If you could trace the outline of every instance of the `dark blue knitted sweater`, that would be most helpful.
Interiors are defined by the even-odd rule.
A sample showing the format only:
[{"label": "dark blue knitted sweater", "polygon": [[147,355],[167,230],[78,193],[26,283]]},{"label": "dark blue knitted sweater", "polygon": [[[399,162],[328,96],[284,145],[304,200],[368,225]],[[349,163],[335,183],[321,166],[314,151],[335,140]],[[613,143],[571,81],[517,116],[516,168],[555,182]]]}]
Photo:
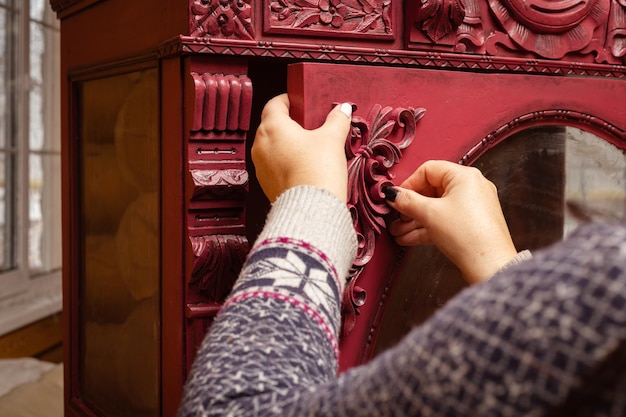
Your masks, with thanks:
[{"label": "dark blue knitted sweater", "polygon": [[347,211],[338,201],[324,191],[303,187],[285,192],[273,207],[264,231],[250,255],[235,288],[199,350],[185,390],[178,416],[351,416],[626,416],[626,225],[590,225],[580,228],[566,242],[535,254],[532,259],[506,268],[488,281],[464,290],[429,320],[406,336],[398,346],[381,354],[370,363],[337,376],[337,336],[343,279],[353,258],[356,244]]}]

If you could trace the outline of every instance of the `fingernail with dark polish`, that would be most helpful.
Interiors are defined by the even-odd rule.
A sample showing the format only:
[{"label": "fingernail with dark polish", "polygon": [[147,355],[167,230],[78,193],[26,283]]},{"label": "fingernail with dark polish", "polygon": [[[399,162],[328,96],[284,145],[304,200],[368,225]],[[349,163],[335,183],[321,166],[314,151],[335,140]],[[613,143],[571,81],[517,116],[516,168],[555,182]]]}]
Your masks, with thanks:
[{"label": "fingernail with dark polish", "polygon": [[382,191],[385,196],[385,199],[389,201],[394,202],[398,194],[398,192],[395,188],[390,186],[382,187]]}]

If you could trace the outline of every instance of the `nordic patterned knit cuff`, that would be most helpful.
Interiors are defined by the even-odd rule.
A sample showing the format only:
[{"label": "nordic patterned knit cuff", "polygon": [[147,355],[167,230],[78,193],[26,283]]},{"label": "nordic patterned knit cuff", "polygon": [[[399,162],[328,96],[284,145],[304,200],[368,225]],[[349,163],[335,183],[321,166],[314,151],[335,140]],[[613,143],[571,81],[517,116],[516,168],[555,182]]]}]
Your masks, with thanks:
[{"label": "nordic patterned knit cuff", "polygon": [[343,285],[349,269],[356,256],[357,246],[357,241],[350,214],[345,204],[327,190],[312,186],[298,186],[287,190],[280,195],[274,203],[268,215],[265,227],[257,239],[257,244],[267,239],[283,237],[291,238],[307,242],[322,252],[329,258],[336,270],[340,281]]}]

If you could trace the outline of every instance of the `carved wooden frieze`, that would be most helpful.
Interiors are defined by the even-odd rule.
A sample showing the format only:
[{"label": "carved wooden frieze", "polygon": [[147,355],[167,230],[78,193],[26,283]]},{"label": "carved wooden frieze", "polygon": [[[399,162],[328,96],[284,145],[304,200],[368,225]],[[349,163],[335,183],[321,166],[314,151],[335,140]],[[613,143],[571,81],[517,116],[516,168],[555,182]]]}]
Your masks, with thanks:
[{"label": "carved wooden frieze", "polygon": [[296,35],[383,39],[393,39],[392,22],[391,13],[393,0],[264,0],[264,32],[269,33],[279,33]]},{"label": "carved wooden frieze", "polygon": [[353,116],[350,137],[346,144],[346,152],[348,160],[348,207],[351,213],[359,244],[356,258],[351,269],[346,290],[344,294],[344,334],[348,334],[354,325],[359,306],[364,305],[366,293],[358,286],[358,278],[363,268],[371,259],[375,250],[375,239],[385,227],[385,217],[391,210],[385,201],[382,189],[386,186],[391,186],[393,176],[390,170],[402,158],[402,150],[408,147],[414,139],[417,122],[425,115],[425,109],[383,107],[379,105],[374,105],[365,119],[359,116]]},{"label": "carved wooden frieze", "polygon": [[407,22],[409,26],[408,41],[410,48],[449,50],[457,52],[484,54],[488,56],[531,57],[559,60],[570,54],[578,62],[585,56],[585,61],[614,64],[623,63],[626,52],[626,35],[625,0],[407,0],[406,7]]},{"label": "carved wooden frieze", "polygon": [[190,11],[190,32],[191,36],[200,37],[208,36],[206,37],[229,38],[247,40],[251,40],[255,38],[255,34],[252,19],[252,11],[251,0],[191,0]]}]

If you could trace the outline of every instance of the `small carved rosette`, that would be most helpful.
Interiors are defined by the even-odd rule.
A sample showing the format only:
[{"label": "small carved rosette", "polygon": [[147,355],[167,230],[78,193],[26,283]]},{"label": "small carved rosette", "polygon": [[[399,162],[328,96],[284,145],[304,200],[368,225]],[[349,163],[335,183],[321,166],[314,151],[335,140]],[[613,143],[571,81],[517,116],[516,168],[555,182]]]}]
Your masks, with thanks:
[{"label": "small carved rosette", "polygon": [[386,204],[382,190],[386,186],[392,185],[393,174],[390,170],[402,158],[402,151],[411,144],[415,135],[416,125],[425,113],[425,109],[383,107],[375,104],[365,120],[358,116],[353,116],[350,138],[346,144],[346,152],[348,160],[348,206],[351,213],[359,244],[357,256],[351,270],[344,298],[344,334],[349,333],[353,327],[358,310],[365,302],[365,291],[356,285],[363,267],[370,261],[374,253],[376,236],[385,228],[384,216],[390,213],[390,207]]}]

